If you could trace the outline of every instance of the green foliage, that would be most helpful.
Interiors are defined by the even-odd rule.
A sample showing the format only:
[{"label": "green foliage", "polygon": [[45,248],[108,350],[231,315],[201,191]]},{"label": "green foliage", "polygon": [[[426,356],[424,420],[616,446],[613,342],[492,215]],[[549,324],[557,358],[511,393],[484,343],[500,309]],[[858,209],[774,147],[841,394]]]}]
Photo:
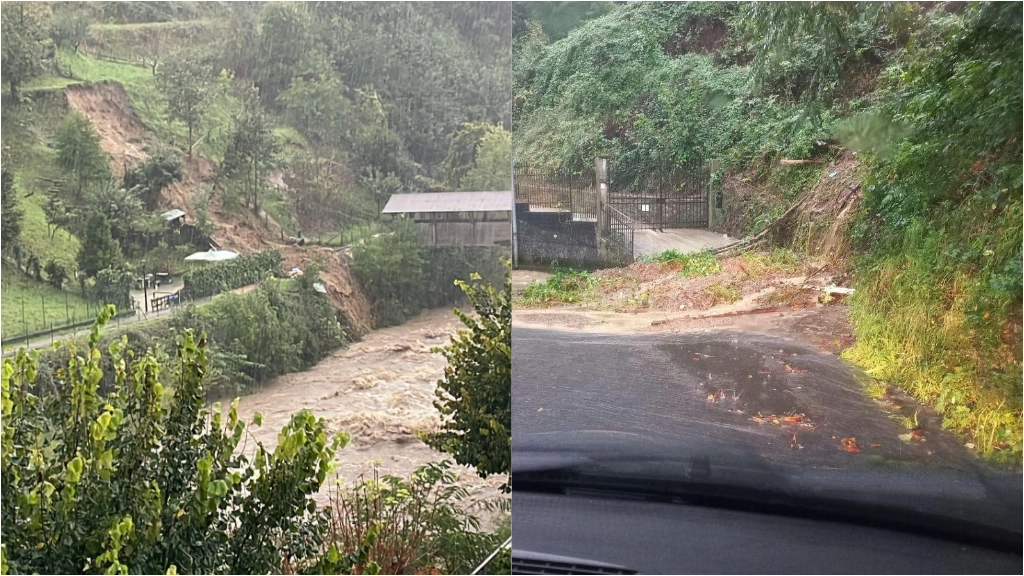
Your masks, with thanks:
[{"label": "green foliage", "polygon": [[309,72],[314,62],[316,45],[315,32],[308,12],[302,5],[287,3],[272,3],[262,6],[260,12],[259,65],[257,72],[257,82],[261,96],[268,104],[274,102],[278,96],[290,86],[294,77],[303,75]]},{"label": "green foliage", "polygon": [[346,126],[351,104],[345,95],[346,89],[331,71],[326,71],[311,78],[301,76],[293,78],[289,87],[276,98],[276,104],[282,108],[283,116],[305,136],[316,143],[323,145],[339,146],[348,139],[350,127]]},{"label": "green foliage", "polygon": [[50,33],[53,42],[59,47],[72,49],[77,52],[80,45],[88,35],[88,22],[84,15],[68,12],[64,12],[54,18]]},{"label": "green foliage", "polygon": [[478,191],[505,190],[511,185],[511,134],[500,126],[494,126],[481,123],[468,123],[463,125],[453,138],[448,154],[442,166],[445,176],[445,183],[454,190]]},{"label": "green foliage", "polygon": [[77,258],[78,267],[87,277],[94,277],[101,270],[115,266],[121,263],[122,256],[119,244],[112,236],[111,228],[106,216],[100,212],[96,211],[91,213],[86,223],[85,232]]},{"label": "green foliage", "polygon": [[371,295],[373,304],[373,318],[382,326],[401,324],[422,310],[424,261],[420,253],[415,229],[411,225],[399,226],[392,232],[362,241],[354,246],[352,269],[361,282],[366,293]]},{"label": "green foliage", "polygon": [[540,23],[545,35],[553,40],[564,38],[567,34],[587,21],[601,16],[615,9],[615,2],[578,2],[552,1],[551,2],[535,3],[519,2],[513,3],[513,37],[517,38],[527,33],[529,21]]},{"label": "green foliage", "polygon": [[44,268],[47,278],[47,282],[57,289],[61,289],[64,283],[68,278],[68,272],[64,265],[60,262],[54,259],[50,259],[46,261]]},{"label": "green foliage", "polygon": [[190,298],[198,299],[260,282],[268,276],[278,272],[283,257],[276,249],[242,256],[236,259],[210,264],[183,274],[183,284]]},{"label": "green foliage", "polygon": [[0,79],[8,84],[15,103],[20,100],[19,88],[27,81],[43,72],[46,58],[53,51],[48,35],[50,11],[48,6],[28,3],[11,3],[0,9],[0,19],[3,41],[0,45]]},{"label": "green foliage", "polygon": [[19,203],[17,189],[15,188],[12,174],[4,170],[0,175],[0,218],[3,218],[0,222],[0,244],[6,250],[12,250],[20,235],[23,213],[18,207]]},{"label": "green foliage", "polygon": [[96,280],[93,290],[95,300],[103,304],[114,304],[118,309],[125,310],[131,309],[131,297],[130,292],[134,283],[134,274],[128,269],[122,266],[113,266],[99,271],[96,275]]},{"label": "green foliage", "polygon": [[75,111],[70,111],[58,128],[55,137],[57,152],[56,163],[70,178],[72,187],[78,200],[86,187],[109,179],[110,175],[108,158],[99,145],[100,137],[87,117]]},{"label": "green foliage", "polygon": [[136,191],[150,209],[155,208],[161,191],[171,183],[181,181],[183,177],[183,162],[178,156],[167,150],[159,150],[140,163],[132,164],[126,168],[123,180],[123,188]]},{"label": "green foliage", "polygon": [[[277,447],[271,452],[259,441],[252,461],[237,450],[247,425],[238,419],[237,400],[224,415],[219,404],[206,407],[203,376],[208,362],[202,337],[197,344],[190,332],[178,338],[175,368],[164,368],[152,354],[127,354],[124,340],[109,347],[114,386],[103,394],[99,327],[115,313],[109,306],[94,325],[84,357],[71,345],[65,364],[49,375],[59,383],[55,393],[36,395],[35,386],[41,372],[33,356],[23,352],[3,362],[2,530],[6,568],[13,573],[265,573],[278,571],[284,549],[296,557],[311,557],[320,546],[314,496],[330,472],[335,451],[347,442],[347,436],[329,437],[325,421],[302,410],[282,429]],[[174,369],[175,388],[166,390],[158,380],[163,369]]]},{"label": "green foliage", "polygon": [[640,258],[640,262],[680,265],[680,274],[685,277],[704,276],[715,274],[721,271],[721,266],[717,258],[708,251],[704,251],[693,253],[684,253],[671,249],[658,254],[646,255]]},{"label": "green foliage", "polygon": [[784,248],[777,248],[770,252],[745,252],[742,256],[745,274],[750,277],[756,277],[765,274],[793,267],[800,263],[800,258],[793,252]]},{"label": "green foliage", "polygon": [[348,488],[338,488],[331,497],[331,520],[324,540],[328,551],[318,564],[299,573],[341,574],[369,573],[370,567],[382,574],[402,574],[434,569],[444,574],[469,574],[501,542],[497,534],[481,532],[479,520],[471,514],[467,491],[458,484],[450,461],[422,465],[408,479],[394,476],[379,477],[375,471],[373,477]]},{"label": "green foliage", "polygon": [[195,133],[201,129],[210,103],[218,86],[212,68],[192,52],[180,52],[169,58],[159,69],[157,76],[157,83],[167,102],[167,114],[169,121],[179,121],[185,124],[187,129],[187,153],[191,158]]},{"label": "green foliage", "polygon": [[[471,276],[472,284],[458,281],[477,314],[472,316],[458,309],[454,312],[467,328],[459,331],[450,344],[440,350],[448,362],[444,379],[439,381],[434,404],[443,417],[442,431],[424,438],[429,445],[452,455],[459,464],[475,466],[479,475],[485,478],[491,474],[509,474],[511,466],[511,268],[506,260],[507,269],[504,287],[501,291],[480,282],[479,275]],[[501,488],[510,492],[510,481]]]},{"label": "green foliage", "polygon": [[244,185],[244,199],[247,207],[251,206],[254,213],[259,214],[259,200],[260,194],[266,186],[266,177],[268,170],[276,164],[281,150],[281,144],[274,133],[270,118],[260,103],[257,89],[250,87],[243,99],[243,109],[235,121],[235,128],[231,142],[227,149],[222,167],[228,177],[241,180]]},{"label": "green foliage", "polygon": [[736,287],[729,285],[715,284],[703,290],[712,300],[714,305],[723,304],[730,304],[741,299],[741,295]]},{"label": "green foliage", "polygon": [[598,282],[589,272],[576,270],[569,268],[554,267],[549,278],[542,282],[534,281],[523,289],[520,297],[523,304],[530,305],[561,303],[577,303],[589,297],[592,290]]}]

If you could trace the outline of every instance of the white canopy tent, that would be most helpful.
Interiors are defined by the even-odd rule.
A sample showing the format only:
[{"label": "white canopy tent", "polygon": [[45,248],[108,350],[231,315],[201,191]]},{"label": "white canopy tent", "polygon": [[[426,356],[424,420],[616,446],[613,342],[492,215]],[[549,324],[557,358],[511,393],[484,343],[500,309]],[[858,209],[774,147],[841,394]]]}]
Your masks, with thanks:
[{"label": "white canopy tent", "polygon": [[234,259],[239,257],[239,254],[235,252],[227,250],[211,250],[207,251],[196,252],[184,258],[187,261],[197,261],[216,262]]}]

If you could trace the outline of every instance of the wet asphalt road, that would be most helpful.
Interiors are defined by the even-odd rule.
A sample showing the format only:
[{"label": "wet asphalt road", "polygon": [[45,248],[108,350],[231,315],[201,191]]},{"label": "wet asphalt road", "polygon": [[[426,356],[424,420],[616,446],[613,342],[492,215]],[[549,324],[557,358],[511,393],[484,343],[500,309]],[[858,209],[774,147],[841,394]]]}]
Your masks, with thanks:
[{"label": "wet asphalt road", "polygon": [[[721,331],[674,334],[611,335],[513,328],[513,440],[567,432],[618,432],[658,441],[697,447],[704,445],[729,446],[781,463],[845,468],[871,464],[922,463],[964,468],[977,466],[977,461],[952,434],[940,429],[937,418],[922,414],[923,440],[900,440],[909,431],[891,412],[864,393],[865,377],[845,361],[789,339],[755,334]],[[916,409],[907,398],[902,412],[912,414]]]}]

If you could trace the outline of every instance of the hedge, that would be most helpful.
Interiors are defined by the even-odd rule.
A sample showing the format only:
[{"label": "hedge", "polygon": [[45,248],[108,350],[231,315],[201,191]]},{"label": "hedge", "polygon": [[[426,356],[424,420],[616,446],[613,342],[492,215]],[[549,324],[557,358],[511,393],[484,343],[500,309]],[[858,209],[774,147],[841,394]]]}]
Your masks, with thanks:
[{"label": "hedge", "polygon": [[184,289],[187,297],[193,299],[203,298],[259,282],[271,274],[278,272],[283,258],[278,250],[269,250],[264,252],[243,256],[233,260],[210,265],[206,267],[188,272],[183,275]]}]

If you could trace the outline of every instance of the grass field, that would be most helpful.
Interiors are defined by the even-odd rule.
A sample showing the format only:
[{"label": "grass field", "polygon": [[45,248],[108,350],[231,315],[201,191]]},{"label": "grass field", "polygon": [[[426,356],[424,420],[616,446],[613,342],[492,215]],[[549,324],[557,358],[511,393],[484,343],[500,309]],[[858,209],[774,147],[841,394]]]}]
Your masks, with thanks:
[{"label": "grass field", "polygon": [[38,282],[26,277],[13,268],[4,265],[0,279],[0,320],[2,320],[2,335],[4,339],[20,336],[27,332],[37,332],[52,325],[59,326],[88,319],[98,314],[98,306],[84,300],[75,289],[61,291],[43,282]]}]

